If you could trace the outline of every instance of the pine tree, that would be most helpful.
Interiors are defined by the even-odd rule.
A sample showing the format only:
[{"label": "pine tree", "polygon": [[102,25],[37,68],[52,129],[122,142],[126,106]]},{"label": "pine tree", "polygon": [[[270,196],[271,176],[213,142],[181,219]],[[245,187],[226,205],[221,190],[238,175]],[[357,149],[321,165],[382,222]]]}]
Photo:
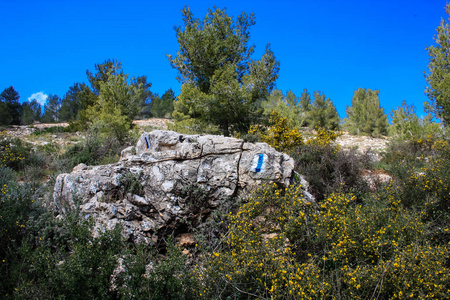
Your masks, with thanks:
[{"label": "pine tree", "polygon": [[364,89],[360,88],[356,90],[352,99],[352,106],[346,108],[347,117],[345,120],[345,126],[352,134],[361,135],[369,135],[375,137],[383,135],[387,135],[387,130],[389,125],[384,110],[380,105],[379,96],[378,98],[379,90],[372,91],[371,89]]},{"label": "pine tree", "polygon": [[[427,47],[429,58],[428,71],[426,74],[426,79],[429,86],[426,88],[425,92],[430,101],[424,103],[427,111],[433,113],[438,118],[442,120],[447,126],[450,122],[450,59],[449,55],[450,49],[450,30],[449,20],[442,19],[440,25],[437,29],[437,34],[434,38],[436,45]],[[447,4],[446,9],[447,14],[450,15],[450,4]]]},{"label": "pine tree", "polygon": [[50,94],[47,98],[46,103],[44,107],[44,113],[41,121],[45,123],[52,123],[59,122],[60,119],[59,114],[61,106],[61,99],[59,96]]},{"label": "pine tree", "polygon": [[318,127],[330,130],[338,130],[339,128],[340,119],[337,111],[332,101],[319,91],[313,92],[314,100],[312,104],[307,106],[309,110],[306,115],[306,121],[309,127],[314,128]]},{"label": "pine tree", "polygon": [[175,95],[175,94],[172,89],[170,89],[165,92],[161,98],[160,97],[156,95],[152,100],[150,107],[150,112],[152,117],[159,118],[166,118],[171,117],[172,114],[174,109]]},{"label": "pine tree", "polygon": [[[5,89],[4,89],[0,95],[0,102],[5,104],[9,113],[10,118],[11,116],[11,120],[6,124],[6,120],[9,120],[9,117],[6,116],[2,121],[5,125],[12,124],[13,125],[19,125],[20,123],[21,109],[21,105],[19,102],[20,97],[18,92],[11,86]],[[8,115],[5,111],[4,115]]]},{"label": "pine tree", "polygon": [[171,66],[179,71],[178,80],[182,83],[181,92],[175,104],[173,116],[178,122],[192,118],[216,125],[226,137],[233,131],[247,132],[251,123],[258,119],[262,112],[260,108],[261,100],[267,98],[274,87],[279,72],[279,64],[268,44],[265,52],[260,60],[252,60],[251,56],[254,51],[254,46],[249,46],[250,33],[249,28],[255,24],[253,14],[249,15],[243,13],[234,20],[223,10],[217,8],[210,10],[202,21],[194,17],[193,13],[187,7],[182,10],[184,26],[175,28],[180,49],[176,57],[168,56]]}]

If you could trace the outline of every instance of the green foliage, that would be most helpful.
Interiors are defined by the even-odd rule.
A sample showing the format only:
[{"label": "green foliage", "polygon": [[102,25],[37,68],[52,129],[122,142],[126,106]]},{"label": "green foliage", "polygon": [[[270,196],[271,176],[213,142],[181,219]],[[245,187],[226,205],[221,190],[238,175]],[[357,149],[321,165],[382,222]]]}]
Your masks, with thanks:
[{"label": "green foliage", "polygon": [[32,123],[36,121],[40,121],[42,116],[42,112],[41,105],[36,101],[38,100],[34,99],[30,102],[23,102],[22,107],[21,124],[26,125],[32,124]]},{"label": "green foliage", "polygon": [[21,163],[28,155],[28,151],[23,145],[22,141],[18,139],[11,140],[7,138],[5,138],[0,141],[0,167],[6,167],[11,168],[17,171],[20,167]]},{"label": "green foliage", "polygon": [[387,165],[390,172],[395,178],[396,186],[392,193],[401,200],[405,206],[422,212],[423,219],[432,224],[432,240],[447,243],[450,237],[450,229],[445,229],[450,223],[450,216],[448,207],[450,186],[449,187],[450,177],[450,149],[449,142],[445,140],[437,140],[429,136],[428,139],[411,140],[407,142],[398,142],[393,144],[383,159]]},{"label": "green foliage", "polygon": [[68,91],[63,98],[61,102],[61,106],[59,110],[59,115],[60,121],[65,122],[72,121],[76,120],[76,118],[82,106],[81,101],[82,90],[88,87],[84,84],[79,83],[75,83],[74,85],[70,87]]},{"label": "green foliage", "polygon": [[46,103],[44,107],[44,113],[42,116],[41,121],[45,123],[55,123],[60,121],[59,110],[60,112],[61,102],[61,98],[56,95],[49,95],[46,101]]},{"label": "green foliage", "polygon": [[[128,74],[123,73],[121,63],[113,60],[106,60],[104,63],[95,65],[96,72],[94,73],[87,71],[87,75],[91,88],[85,84],[77,84],[70,88],[60,109],[64,109],[64,118],[71,120],[70,130],[86,130],[88,124],[98,122],[95,126],[101,129],[104,134],[113,136],[119,139],[124,139],[124,134],[131,126],[133,120],[137,117],[142,115],[146,105],[146,101],[154,95],[150,92],[151,83],[148,83],[146,76],[128,79]],[[73,117],[77,111],[77,116],[76,121]]]},{"label": "green foliage", "polygon": [[67,172],[77,165],[81,163],[89,165],[99,165],[103,164],[114,163],[118,161],[121,151],[130,144],[129,136],[127,136],[125,142],[121,143],[116,139],[110,136],[106,136],[93,128],[88,131],[88,135],[86,141],[82,143],[76,144],[68,148],[58,159],[61,172]]},{"label": "green foliage", "polygon": [[252,126],[249,131],[250,134],[257,134],[263,142],[265,142],[279,151],[285,152],[290,151],[299,146],[303,144],[303,138],[297,127],[294,127],[290,119],[285,118],[280,116],[278,112],[275,109],[271,114],[269,126],[265,131],[265,128],[261,126]]},{"label": "green foliage", "polygon": [[[221,133],[217,126],[208,123],[199,119],[193,118],[188,118],[186,119],[180,119],[173,124],[168,123],[168,130],[176,131],[177,132],[187,134],[214,134],[216,135]],[[174,118],[178,114],[174,111]]]},{"label": "green foliage", "polygon": [[314,91],[314,100],[311,104],[307,106],[309,110],[305,110],[306,114],[306,122],[310,128],[314,128],[318,127],[327,129],[332,130],[337,130],[339,127],[340,119],[336,109],[332,101],[328,98],[326,98],[324,94],[319,91]]},{"label": "green foliage", "polygon": [[428,115],[423,118],[419,118],[416,113],[416,109],[414,105],[409,105],[403,100],[402,106],[397,108],[396,110],[392,110],[389,116],[391,120],[391,125],[388,131],[390,136],[396,139],[401,140],[415,139],[424,138],[429,135],[438,136],[442,136],[443,132],[442,127],[437,123],[433,122],[432,116]]},{"label": "green foliage", "polygon": [[384,110],[380,105],[378,94],[380,94],[378,90],[373,91],[369,89],[364,89],[360,88],[356,90],[352,99],[352,105],[346,109],[347,117],[345,120],[345,126],[352,134],[361,135],[367,135],[375,137],[383,135],[387,135],[388,123],[386,115],[384,114]]},{"label": "green foliage", "polygon": [[[440,25],[437,29],[437,34],[434,38],[436,45],[427,47],[429,58],[428,70],[426,73],[426,78],[428,85],[425,92],[430,101],[425,103],[426,109],[428,112],[432,112],[435,116],[443,121],[447,125],[450,120],[450,92],[449,88],[450,84],[450,69],[449,71],[450,59],[448,56],[448,52],[450,48],[450,29],[448,20],[442,19]],[[447,4],[446,9],[447,14],[450,14],[450,4]]]},{"label": "green foliage", "polygon": [[12,116],[10,114],[9,109],[7,104],[3,102],[0,102],[0,125],[10,125],[13,120]]},{"label": "green foliage", "polygon": [[121,179],[121,183],[124,187],[124,194],[130,193],[133,194],[141,196],[145,195],[144,194],[144,189],[141,180],[141,174],[134,174],[130,172],[129,172]]},{"label": "green foliage", "polygon": [[[154,249],[150,249],[142,245],[138,246],[136,255],[130,256],[126,260],[126,264],[129,271],[123,274],[120,279],[122,283],[119,290],[122,295],[127,299],[198,299],[198,282],[195,277],[191,276],[188,266],[186,264],[186,257],[182,255],[180,249],[174,245],[173,241],[169,240],[167,247],[167,254],[163,257],[159,257]],[[153,266],[148,270],[146,270],[146,265]]]},{"label": "green foliage", "polygon": [[269,116],[275,110],[281,117],[289,119],[293,124],[295,126],[299,128],[304,125],[305,120],[302,117],[302,107],[299,106],[299,100],[290,89],[284,97],[282,91],[274,89],[271,93],[267,100],[262,101],[261,105],[264,110],[264,114]]},{"label": "green foliage", "polygon": [[323,199],[328,195],[336,191],[353,192],[359,197],[368,191],[367,183],[362,179],[362,169],[373,169],[369,153],[360,155],[354,151],[340,151],[338,146],[333,142],[339,134],[325,129],[318,129],[317,134],[308,139],[303,146],[298,147],[290,153],[296,162],[295,170],[300,174],[304,175],[309,183],[309,190],[317,200]]},{"label": "green foliage", "polygon": [[98,85],[100,92],[97,102],[90,106],[85,111],[85,115],[88,120],[92,122],[91,129],[92,130],[101,134],[103,138],[109,137],[118,139],[119,142],[123,142],[131,127],[133,120],[139,113],[142,106],[141,99],[142,89],[142,85],[137,85],[127,82],[128,75],[122,73],[114,74],[111,70],[104,75],[108,77],[106,82],[100,81]]},{"label": "green foliage", "polygon": [[[134,247],[124,241],[121,234],[122,228],[117,227],[113,230],[107,231],[97,228],[94,237],[92,220],[86,219],[76,210],[58,219],[35,200],[42,197],[41,187],[32,185],[19,185],[13,182],[14,178],[10,169],[0,168],[0,181],[1,187],[0,202],[0,293],[3,299],[141,299],[150,297],[154,299],[197,299],[195,293],[198,289],[195,277],[191,276],[185,257],[173,243],[167,244],[165,256],[159,255],[155,248],[150,248],[142,245]],[[121,261],[125,262],[125,268],[120,273],[113,273]]]},{"label": "green foliage", "polygon": [[19,102],[20,97],[18,92],[11,86],[2,91],[0,95],[0,103],[3,103],[3,109],[7,109],[1,113],[5,116],[5,119],[1,119],[0,124],[7,125],[11,124],[12,125],[20,125],[21,105]]},{"label": "green foliage", "polygon": [[249,29],[254,23],[254,16],[243,13],[234,21],[225,11],[218,8],[213,11],[209,10],[203,21],[197,20],[187,6],[182,11],[183,15],[184,27],[175,27],[180,50],[176,57],[168,56],[171,65],[178,70],[179,74],[178,80],[183,83],[178,99],[175,103],[173,116],[177,122],[191,118],[197,119],[217,126],[226,137],[233,131],[242,132],[247,132],[249,127],[261,114],[259,107],[260,101],[268,96],[278,76],[279,64],[269,46],[260,60],[255,61],[250,58],[254,51],[254,46],[248,46],[250,36]]},{"label": "green foliage", "polygon": [[106,103],[107,103],[116,109],[120,109],[123,115],[127,117],[130,123],[139,113],[142,105],[141,98],[143,90],[141,84],[134,83],[135,79],[133,77],[130,82],[128,80],[128,75],[123,73],[119,74],[108,73],[108,80],[105,82],[100,82],[100,91],[98,104],[101,110],[103,109],[108,110]]},{"label": "green foliage", "polygon": [[160,98],[156,95],[152,100],[150,108],[150,113],[152,117],[159,118],[169,118],[171,117],[174,110],[175,95],[172,89],[170,89],[165,92],[161,98]]},{"label": "green foliage", "polygon": [[436,141],[436,137],[429,135],[422,138],[413,137],[406,140],[394,140],[389,143],[389,147],[383,154],[381,162],[386,170],[396,178],[404,178],[411,169],[417,169],[425,166],[426,161],[435,154],[435,150],[433,146]]},{"label": "green foliage", "polygon": [[51,134],[56,134],[60,133],[67,132],[67,127],[59,126],[53,126],[51,127],[39,128],[39,129],[34,131],[31,135],[34,136],[39,136]]},{"label": "green foliage", "polygon": [[265,188],[255,194],[237,213],[230,216],[231,220],[223,249],[212,253],[202,277],[206,277],[204,287],[205,298],[212,298],[219,293],[225,298],[250,297],[278,299],[321,298],[368,299],[375,295],[380,299],[411,297],[416,298],[448,298],[449,273],[446,257],[448,250],[445,245],[431,245],[426,238],[426,227],[419,215],[404,208],[400,202],[389,197],[367,198],[360,204],[352,194],[333,194],[318,205],[303,201],[300,187],[293,186],[285,190]]},{"label": "green foliage", "polygon": [[0,266],[0,295],[4,297],[12,294],[20,276],[20,265],[23,263],[19,254],[19,250],[22,243],[26,237],[28,230],[28,221],[30,216],[36,213],[34,202],[37,196],[42,196],[39,189],[34,184],[17,184],[14,179],[15,175],[10,172],[13,170],[0,167],[0,174],[8,176],[0,176]]},{"label": "green foliage", "polygon": [[115,108],[111,102],[101,102],[103,103],[96,106],[91,107],[88,112],[89,114],[89,118],[93,121],[89,129],[91,132],[95,132],[95,135],[99,135],[102,139],[116,138],[119,142],[123,142],[127,135],[131,127],[130,123],[131,123],[119,108]]}]

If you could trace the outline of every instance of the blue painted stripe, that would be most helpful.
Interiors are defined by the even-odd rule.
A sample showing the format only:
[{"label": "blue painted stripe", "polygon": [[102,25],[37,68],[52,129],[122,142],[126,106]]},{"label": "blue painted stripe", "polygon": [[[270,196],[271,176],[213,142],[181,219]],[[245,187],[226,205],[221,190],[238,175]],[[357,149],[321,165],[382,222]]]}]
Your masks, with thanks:
[{"label": "blue painted stripe", "polygon": [[149,148],[149,143],[147,139],[147,137],[145,137],[145,140],[146,144],[148,150]]},{"label": "blue painted stripe", "polygon": [[259,154],[258,161],[257,165],[255,169],[255,172],[260,172],[261,170],[264,158],[264,154]]}]

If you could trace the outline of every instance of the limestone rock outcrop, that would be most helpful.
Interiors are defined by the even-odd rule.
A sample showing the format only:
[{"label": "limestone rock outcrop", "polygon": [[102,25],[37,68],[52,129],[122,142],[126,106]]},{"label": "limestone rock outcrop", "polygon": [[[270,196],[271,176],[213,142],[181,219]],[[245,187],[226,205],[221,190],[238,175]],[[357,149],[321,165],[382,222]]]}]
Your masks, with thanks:
[{"label": "limestone rock outcrop", "polygon": [[[82,164],[75,167],[72,173],[58,175],[54,189],[54,204],[56,209],[62,213],[73,209],[78,205],[81,213],[87,216],[93,216],[97,222],[105,224],[107,228],[112,228],[120,222],[124,229],[124,235],[131,240],[151,243],[157,240],[157,232],[175,224],[181,219],[197,214],[201,209],[215,207],[224,201],[251,191],[265,184],[276,184],[283,187],[289,185],[294,167],[294,160],[286,154],[281,153],[264,143],[247,143],[240,139],[209,135],[185,135],[170,131],[154,130],[141,136],[136,146],[123,149],[119,163],[97,166],[87,166]],[[194,187],[203,190],[205,197],[193,199],[187,196]]]}]

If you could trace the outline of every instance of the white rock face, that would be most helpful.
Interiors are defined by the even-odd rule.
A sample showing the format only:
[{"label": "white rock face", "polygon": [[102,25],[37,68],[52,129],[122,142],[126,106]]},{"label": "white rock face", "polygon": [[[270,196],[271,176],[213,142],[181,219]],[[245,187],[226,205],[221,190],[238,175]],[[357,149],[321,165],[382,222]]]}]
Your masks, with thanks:
[{"label": "white rock face", "polygon": [[123,150],[121,160],[114,164],[98,166],[77,165],[72,173],[58,175],[54,189],[54,205],[61,213],[74,208],[76,203],[80,204],[81,213],[95,217],[96,222],[105,223],[109,229],[119,222],[124,226],[124,234],[133,241],[154,242],[158,231],[174,225],[179,219],[199,213],[199,208],[186,200],[186,189],[191,186],[201,187],[208,196],[203,206],[213,208],[221,201],[225,201],[234,196],[249,192],[265,184],[277,184],[284,187],[288,186],[294,169],[294,160],[286,154],[278,152],[265,143],[247,143],[240,139],[208,135],[185,135],[170,131],[155,130],[141,136],[136,146]]}]

